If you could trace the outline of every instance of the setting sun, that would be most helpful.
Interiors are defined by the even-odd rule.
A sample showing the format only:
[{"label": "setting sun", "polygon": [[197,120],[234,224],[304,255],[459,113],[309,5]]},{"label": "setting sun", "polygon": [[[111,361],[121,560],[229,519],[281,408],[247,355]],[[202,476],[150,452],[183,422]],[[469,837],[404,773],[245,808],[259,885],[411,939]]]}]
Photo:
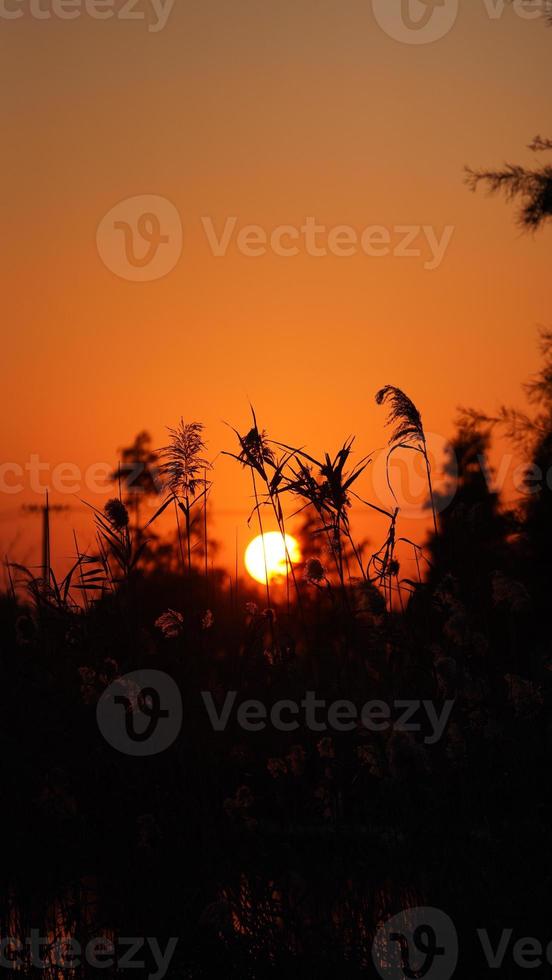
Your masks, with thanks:
[{"label": "setting sun", "polygon": [[261,584],[265,584],[268,576],[269,582],[285,579],[287,559],[294,564],[300,561],[301,557],[299,545],[296,539],[287,533],[285,537],[278,532],[268,532],[253,539],[247,547],[245,553],[245,566],[250,576]]}]

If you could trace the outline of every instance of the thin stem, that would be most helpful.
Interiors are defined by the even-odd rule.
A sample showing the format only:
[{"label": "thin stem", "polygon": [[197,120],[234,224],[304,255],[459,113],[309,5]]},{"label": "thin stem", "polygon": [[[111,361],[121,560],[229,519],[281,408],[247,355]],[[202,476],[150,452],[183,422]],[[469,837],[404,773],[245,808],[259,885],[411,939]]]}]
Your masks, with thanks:
[{"label": "thin stem", "polygon": [[438,535],[438,531],[436,513],[433,490],[430,465],[427,450],[427,444],[424,435],[423,440],[423,454],[425,462],[432,510],[434,529],[436,536]]},{"label": "thin stem", "polygon": [[178,509],[177,500],[175,496],[174,503],[176,519],[178,536],[180,551],[182,566],[183,574],[185,571],[185,562],[184,553],[181,530]]},{"label": "thin stem", "polygon": [[82,567],[82,556],[78,544],[77,535],[75,530],[73,530],[73,534],[76,551],[77,559],[79,564],[79,568],[80,578],[85,608],[87,612],[89,608],[87,592],[85,587],[83,574]]},{"label": "thin stem", "polygon": [[267,480],[267,486],[268,492],[276,519],[284,544],[286,559],[286,585],[288,616],[289,614],[289,606],[290,602],[289,595],[289,571],[291,571],[292,578],[296,592],[299,610],[303,620],[303,610],[301,597],[297,580],[287,544],[284,518],[281,509],[277,504]]},{"label": "thin stem", "polygon": [[235,596],[236,610],[238,607],[238,596],[239,592],[238,577],[238,553],[239,531],[237,526],[235,529]]},{"label": "thin stem", "polygon": [[263,556],[265,571],[265,578],[267,601],[267,608],[271,608],[269,585],[267,560],[266,557],[266,549],[261,515],[257,489],[255,475],[255,471],[251,469],[254,493],[257,514],[263,550]]},{"label": "thin stem", "polygon": [[5,563],[10,586],[13,600],[15,603],[16,599],[16,596],[13,579],[11,573],[10,563],[9,562],[8,556],[6,553],[5,558]]},{"label": "thin stem", "polygon": [[189,577],[191,574],[191,530],[190,509],[187,501],[185,511],[186,527],[187,549],[188,573]]},{"label": "thin stem", "polygon": [[[207,491],[204,498],[204,563],[207,597],[208,599],[208,541],[207,518]],[[207,486],[206,470],[204,470],[204,485]]]},{"label": "thin stem", "polygon": [[355,557],[361,571],[362,576],[365,582],[367,580],[366,573],[363,566],[359,551],[358,550],[351,535],[350,530],[347,529],[346,532],[347,537],[350,543]]},{"label": "thin stem", "polygon": [[417,547],[413,545],[414,549],[414,552],[417,569],[418,576],[418,580],[421,584],[421,574]]},{"label": "thin stem", "polygon": [[399,597],[400,605],[402,614],[404,614],[404,606],[402,596],[401,588],[399,578],[397,573],[396,577],[397,589]]}]

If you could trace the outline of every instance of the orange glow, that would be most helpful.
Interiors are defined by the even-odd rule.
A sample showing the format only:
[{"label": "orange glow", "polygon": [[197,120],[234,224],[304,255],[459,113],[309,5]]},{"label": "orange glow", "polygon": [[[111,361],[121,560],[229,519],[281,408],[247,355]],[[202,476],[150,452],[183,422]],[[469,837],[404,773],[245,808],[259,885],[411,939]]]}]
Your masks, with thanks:
[{"label": "orange glow", "polygon": [[[400,385],[420,407],[427,430],[449,438],[458,403],[492,411],[500,403],[523,403],[520,385],[537,368],[536,325],[550,322],[550,232],[520,235],[511,206],[465,189],[462,167],[536,162],[525,146],[549,121],[550,34],[539,20],[521,19],[507,3],[502,16],[490,19],[484,3],[464,4],[450,34],[428,46],[407,46],[385,35],[367,2],[234,5],[217,0],[207,5],[176,3],[164,28],[152,33],[141,20],[37,20],[30,16],[2,22],[0,41],[4,126],[3,288],[3,367],[2,459],[25,467],[33,453],[52,468],[64,462],[84,472],[93,464],[117,465],[117,449],[146,427],[157,447],[166,443],[166,427],[183,418],[203,421],[213,470],[211,535],[223,544],[217,560],[233,568],[237,531],[242,554],[252,502],[248,474],[220,451],[237,449],[225,419],[245,431],[251,401],[270,436],[322,455],[355,431],[359,457],[384,444],[388,436],[372,396],[385,383]],[[147,224],[153,251],[159,244],[160,279],[136,282],[147,247],[136,249],[134,282],[110,270],[97,240],[103,220],[120,202],[141,196],[169,201],[182,222],[182,241],[164,257],[163,227]],[[14,560],[33,562],[40,559],[40,521],[21,508],[43,500],[24,477],[22,492],[0,494],[0,549]],[[52,518],[52,556],[66,567],[74,554],[73,527],[83,550],[94,545],[93,523],[78,497],[100,505],[114,490],[95,493],[82,484],[77,494],[52,491],[51,502],[74,508]],[[255,257],[243,249],[244,229],[256,225],[269,236],[282,225],[300,229],[311,216],[327,230],[317,239],[327,254],[317,255],[287,234],[280,243],[299,252],[285,256],[270,246]],[[392,250],[382,255],[331,253],[328,234],[342,226],[390,228]],[[417,236],[418,257],[395,254],[404,225],[455,230],[439,268],[427,269],[427,239]],[[362,512],[358,534],[381,540],[384,524]],[[213,234],[219,244],[231,217],[237,219],[224,256],[213,253]],[[131,216],[119,215],[121,241]],[[368,471],[361,494],[371,490]]]}]

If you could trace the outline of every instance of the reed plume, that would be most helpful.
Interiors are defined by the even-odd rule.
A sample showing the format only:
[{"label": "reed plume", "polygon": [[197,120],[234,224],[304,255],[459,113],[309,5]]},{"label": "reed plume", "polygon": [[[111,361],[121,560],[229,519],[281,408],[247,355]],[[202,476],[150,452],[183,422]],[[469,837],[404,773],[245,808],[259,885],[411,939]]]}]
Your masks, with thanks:
[{"label": "reed plume", "polygon": [[412,450],[420,453],[423,457],[425,462],[433,519],[435,534],[438,533],[436,513],[431,474],[431,467],[428,454],[426,439],[420,412],[412,401],[400,388],[387,384],[376,393],[375,400],[378,405],[389,405],[389,410],[386,425],[393,427],[388,444],[389,450],[387,455],[386,470],[388,486],[395,498],[389,475],[389,464],[392,454],[399,448]]},{"label": "reed plume", "polygon": [[[279,530],[282,535],[286,554],[286,583],[288,579],[288,574],[290,569],[296,588],[299,604],[300,598],[293,567],[286,543],[284,515],[279,500],[279,487],[282,477],[283,464],[278,461],[274,452],[270,445],[266,431],[259,429],[255,409],[250,405],[253,425],[243,437],[236,428],[231,426],[240,444],[240,451],[238,455],[227,452],[223,453],[240,462],[244,468],[249,468],[251,475],[255,505],[247,523],[256,511],[262,543],[265,569],[267,605],[271,606],[270,593],[264,534],[261,512],[262,503],[266,503],[272,506]],[[256,475],[260,477],[266,488],[266,500],[260,500],[257,484]],[[288,606],[289,604],[289,588],[288,590]]]},{"label": "reed plume", "polygon": [[212,465],[204,456],[206,445],[203,438],[203,423],[185,423],[182,417],[177,427],[168,429],[169,443],[158,451],[161,462],[159,470],[166,496],[164,501],[149,523],[153,523],[172,501],[175,506],[178,531],[180,540],[180,526],[178,518],[178,509],[184,514],[186,526],[188,574],[191,570],[191,520],[192,510],[202,499],[206,500],[211,484],[206,475],[207,471],[212,469]]}]

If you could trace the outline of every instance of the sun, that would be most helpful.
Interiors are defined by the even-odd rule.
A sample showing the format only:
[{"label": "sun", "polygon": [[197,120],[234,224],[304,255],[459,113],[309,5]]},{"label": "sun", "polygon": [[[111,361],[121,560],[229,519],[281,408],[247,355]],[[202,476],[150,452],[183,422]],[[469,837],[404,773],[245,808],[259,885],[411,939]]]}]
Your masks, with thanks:
[{"label": "sun", "polygon": [[250,576],[259,583],[266,584],[267,576],[269,583],[281,581],[286,578],[286,567],[288,560],[295,564],[301,560],[300,548],[298,542],[293,536],[286,534],[285,538],[279,531],[274,532],[268,532],[258,536],[250,542],[245,551],[245,566]]}]

